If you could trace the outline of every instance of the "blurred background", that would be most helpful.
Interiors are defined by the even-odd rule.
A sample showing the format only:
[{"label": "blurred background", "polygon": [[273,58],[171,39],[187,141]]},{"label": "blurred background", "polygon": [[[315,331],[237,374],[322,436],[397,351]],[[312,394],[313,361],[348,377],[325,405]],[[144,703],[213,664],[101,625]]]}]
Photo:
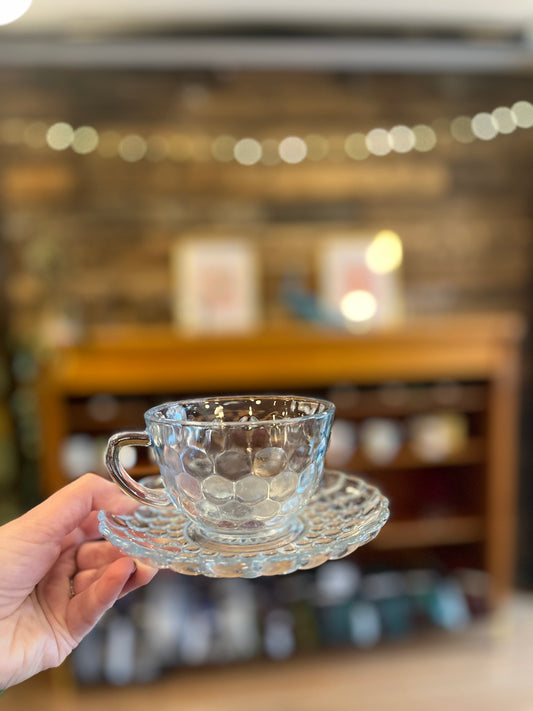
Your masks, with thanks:
[{"label": "blurred background", "polygon": [[[10,691],[15,708],[35,699],[53,709],[186,705],[191,709],[257,709],[398,708],[530,709],[532,695],[523,666],[533,641],[531,485],[533,384],[529,327],[533,312],[533,93],[532,1],[428,4],[420,1],[216,2],[65,0],[2,1],[0,14],[0,519],[6,522],[88,469],[105,475],[103,452],[112,431],[143,427],[143,412],[155,403],[190,395],[280,391],[325,396],[338,406],[327,466],[357,473],[379,485],[391,500],[391,520],[377,540],[349,558],[278,578],[212,580],[161,572],[147,589],[119,602],[58,672],[40,676]],[[128,464],[141,476],[154,468],[132,450]],[[311,367],[304,366],[310,352],[318,354]]]}]

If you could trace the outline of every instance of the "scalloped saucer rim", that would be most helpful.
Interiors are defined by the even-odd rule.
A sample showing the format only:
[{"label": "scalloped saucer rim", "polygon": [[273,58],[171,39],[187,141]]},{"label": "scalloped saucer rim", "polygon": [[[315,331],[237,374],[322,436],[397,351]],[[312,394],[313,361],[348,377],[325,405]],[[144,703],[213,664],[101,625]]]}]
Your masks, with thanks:
[{"label": "scalloped saucer rim", "polygon": [[[188,518],[174,508],[168,510],[142,505],[131,515],[124,516],[101,510],[98,515],[100,533],[121,551],[153,567],[170,569],[183,574],[213,577],[255,577],[290,573],[296,570],[313,568],[327,561],[344,557],[376,537],[389,518],[389,502],[377,487],[354,474],[325,469],[320,487],[298,515],[301,524],[300,531],[290,542],[280,547],[274,544],[257,552],[242,550],[236,545],[235,550],[217,552],[187,536]],[[144,482],[156,488],[160,485],[160,476],[145,477]]]}]

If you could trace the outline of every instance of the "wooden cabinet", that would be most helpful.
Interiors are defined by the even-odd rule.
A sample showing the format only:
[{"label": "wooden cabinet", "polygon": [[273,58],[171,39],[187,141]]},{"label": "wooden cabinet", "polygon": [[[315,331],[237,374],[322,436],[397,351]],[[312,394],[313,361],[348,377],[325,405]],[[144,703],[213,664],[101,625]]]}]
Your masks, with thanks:
[{"label": "wooden cabinet", "polygon": [[[391,520],[364,555],[402,559],[418,565],[430,555],[446,564],[473,564],[489,572],[495,601],[508,591],[513,583],[520,356],[524,328],[520,317],[503,313],[412,321],[386,331],[358,334],[299,326],[241,336],[186,338],[165,328],[109,329],[96,332],[82,344],[49,352],[42,360],[40,388],[42,415],[42,491],[47,495],[69,480],[62,453],[69,438],[80,434],[103,443],[112,432],[127,428],[143,429],[143,410],[161,401],[192,395],[276,391],[319,394],[336,402],[338,420],[353,424],[357,442],[344,467],[378,483],[391,500]],[[460,417],[465,435],[451,451],[428,457],[414,446],[412,426],[416,418],[440,415]],[[372,420],[393,422],[404,433],[396,452],[386,461],[368,455],[360,439],[365,424]],[[149,460],[137,466],[139,473],[151,468]]]}]

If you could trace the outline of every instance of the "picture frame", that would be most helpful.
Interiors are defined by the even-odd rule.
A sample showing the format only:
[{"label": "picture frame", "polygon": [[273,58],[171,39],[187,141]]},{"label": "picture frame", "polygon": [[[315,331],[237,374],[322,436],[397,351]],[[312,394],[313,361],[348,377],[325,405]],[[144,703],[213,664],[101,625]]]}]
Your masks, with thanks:
[{"label": "picture frame", "polygon": [[260,297],[258,260],[253,242],[243,237],[229,235],[215,236],[192,235],[179,238],[172,251],[173,315],[175,325],[186,333],[201,334],[245,333],[257,328],[260,318]]},{"label": "picture frame", "polygon": [[[389,326],[400,321],[404,315],[404,299],[401,275],[402,248],[399,238],[396,234],[385,230],[373,235],[354,233],[331,234],[321,240],[318,250],[317,279],[318,298],[324,318],[355,330],[361,330]],[[391,249],[395,251],[397,259],[393,261]]]}]

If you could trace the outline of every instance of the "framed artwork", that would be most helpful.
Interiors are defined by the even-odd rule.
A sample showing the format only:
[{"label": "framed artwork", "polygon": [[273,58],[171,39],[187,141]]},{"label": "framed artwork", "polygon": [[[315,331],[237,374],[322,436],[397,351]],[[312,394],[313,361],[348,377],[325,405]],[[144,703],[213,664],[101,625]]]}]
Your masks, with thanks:
[{"label": "framed artwork", "polygon": [[179,240],[174,247],[172,255],[172,269],[174,300],[173,307],[175,324],[185,331],[191,333],[224,333],[247,332],[257,327],[259,320],[259,275],[258,262],[253,243],[245,239],[227,236],[205,237],[200,235]]},{"label": "framed artwork", "polygon": [[354,330],[364,330],[372,327],[389,325],[401,319],[404,313],[404,303],[401,279],[402,246],[398,236],[388,230],[369,237],[358,234],[333,235],[321,241],[318,254],[317,276],[318,280],[318,295],[324,317],[328,320],[343,324]]}]

